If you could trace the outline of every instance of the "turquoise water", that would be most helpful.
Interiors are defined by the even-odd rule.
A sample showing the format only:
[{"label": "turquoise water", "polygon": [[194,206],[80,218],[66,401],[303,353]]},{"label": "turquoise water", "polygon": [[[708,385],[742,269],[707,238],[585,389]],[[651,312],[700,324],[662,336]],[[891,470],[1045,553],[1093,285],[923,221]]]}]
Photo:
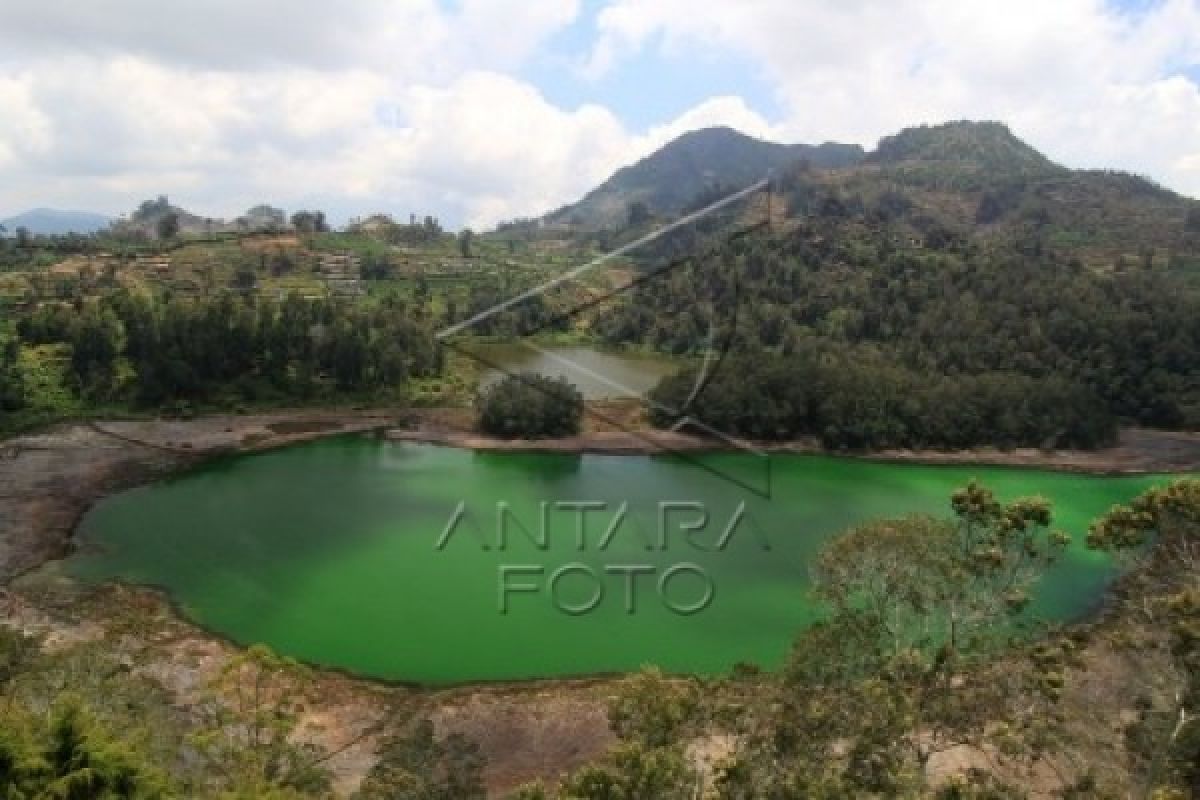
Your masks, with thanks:
[{"label": "turquoise water", "polygon": [[[271,453],[221,459],[180,477],[111,497],[89,512],[80,528],[81,551],[68,562],[70,572],[88,581],[119,580],[164,588],[188,617],[241,643],[263,642],[290,656],[379,678],[434,684],[596,674],[655,664],[673,672],[720,673],[739,661],[778,666],[796,632],[820,613],[808,593],[808,564],[828,537],[866,519],[915,512],[948,513],[949,492],[974,476],[1008,499],[1039,492],[1055,501],[1057,525],[1081,540],[1090,519],[1158,481],[1152,477],[1109,478],[1016,469],[898,465],[828,457],[789,455],[772,457],[770,498],[752,491],[760,462],[746,454],[711,455],[698,465],[670,457],[478,453],[434,446],[344,436]],[[1086,613],[1098,602],[1114,571],[1106,558],[1077,544],[1038,589],[1035,614],[1065,620]],[[702,504],[709,523],[689,536],[683,528],[697,522]],[[711,603],[696,613],[679,613],[711,593]],[[591,511],[554,505],[565,501],[599,504]],[[604,594],[587,613],[565,613],[593,601],[598,589]],[[567,566],[552,587],[550,576]]]}]

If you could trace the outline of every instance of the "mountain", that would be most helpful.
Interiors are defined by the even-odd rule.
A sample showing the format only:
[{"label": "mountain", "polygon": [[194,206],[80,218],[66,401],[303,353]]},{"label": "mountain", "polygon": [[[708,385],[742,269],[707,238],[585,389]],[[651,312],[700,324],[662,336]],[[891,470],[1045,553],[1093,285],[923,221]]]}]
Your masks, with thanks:
[{"label": "mountain", "polygon": [[1055,169],[1055,165],[1039,152],[1015,136],[1005,124],[993,121],[976,122],[968,121],[956,121],[934,126],[912,127],[881,139],[876,150],[868,154],[864,160],[868,163],[895,165],[910,162],[966,163],[991,170],[1020,171],[1042,171]]},{"label": "mountain", "polygon": [[[707,396],[713,404],[697,412],[738,419],[769,406],[770,411],[731,431],[758,437],[844,401],[845,416],[803,430],[825,437],[862,436],[841,446],[871,448],[903,427],[915,398],[938,382],[968,380],[931,405],[938,422],[913,437],[930,447],[929,431],[951,418],[999,436],[1017,408],[1055,396],[1048,382],[1009,394],[1008,375],[1034,381],[1062,381],[1066,392],[1033,413],[1079,431],[1108,414],[1143,425],[1200,431],[1200,203],[1138,176],[1114,171],[1070,169],[1052,162],[997,122],[957,122],[906,130],[886,138],[858,164],[834,170],[794,167],[779,171],[771,204],[749,204],[734,220],[685,227],[658,241],[677,241],[666,270],[652,270],[597,315],[591,329],[609,344],[643,346],[675,353],[700,353],[725,336],[730,354],[779,353],[785,368],[752,385],[753,359],[728,360],[727,392]],[[964,398],[978,390],[997,415],[985,422]],[[840,377],[828,381],[804,375],[805,365],[832,365]],[[772,223],[729,239],[729,225],[744,231],[769,209]],[[1076,423],[1056,415],[1067,406],[1077,409]],[[907,374],[887,389],[893,368]],[[761,403],[765,392],[785,405]]]},{"label": "mountain", "polygon": [[13,235],[17,228],[24,228],[36,235],[61,235],[70,233],[89,234],[107,227],[111,222],[110,218],[100,214],[80,211],[67,211],[43,208],[37,208],[0,221],[0,225],[6,229],[9,236]]},{"label": "mountain", "polygon": [[784,145],[753,138],[726,127],[699,130],[684,134],[635,164],[620,169],[608,180],[577,203],[565,207],[545,217],[546,223],[575,226],[591,229],[624,225],[633,204],[640,202],[652,213],[664,216],[676,215],[699,196],[715,187],[739,190],[784,167],[806,161],[814,167],[831,168],[851,165],[860,161],[864,154],[860,146],[829,143],[818,145]]},{"label": "mountain", "polygon": [[923,238],[972,240],[994,244],[1036,237],[1046,245],[1098,268],[1109,268],[1124,260],[1159,264],[1184,263],[1200,267],[1200,202],[1177,194],[1141,176],[1110,170],[1072,170],[1057,164],[1017,137],[1003,123],[958,121],[934,126],[913,127],[886,138],[855,167],[828,173],[810,172],[794,180],[807,188],[792,191],[792,213],[803,218],[820,212],[807,198],[830,195],[851,215]]}]

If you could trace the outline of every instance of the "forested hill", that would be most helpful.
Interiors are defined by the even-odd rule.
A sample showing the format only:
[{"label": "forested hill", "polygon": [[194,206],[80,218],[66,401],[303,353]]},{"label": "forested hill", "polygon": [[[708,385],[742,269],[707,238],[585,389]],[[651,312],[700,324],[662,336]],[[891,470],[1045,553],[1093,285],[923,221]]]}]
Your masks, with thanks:
[{"label": "forested hill", "polygon": [[[710,322],[717,322],[732,354],[699,400],[701,416],[727,430],[765,439],[816,433],[831,447],[964,447],[979,443],[1096,446],[1111,436],[1114,421],[1200,430],[1200,204],[1132,175],[1067,169],[1053,164],[997,123],[955,123],[909,130],[887,139],[859,165],[835,170],[792,168],[776,183],[777,206],[789,210],[773,227],[640,285],[593,321],[593,330],[612,343],[634,343],[678,353],[696,353],[708,347]],[[676,408],[694,384],[664,387],[666,404]],[[677,245],[678,252],[704,252],[699,231]]]},{"label": "forested hill", "polygon": [[[1200,269],[1200,204],[1134,174],[1102,170],[1073,170],[1057,165],[1014,135],[1006,126],[995,122],[953,122],[937,126],[911,128],[884,139],[858,166],[824,175],[808,174],[800,180],[819,193],[827,189],[849,214],[859,214],[876,224],[893,226],[897,234],[936,240],[950,236],[1002,244],[1035,236],[1056,252],[1098,268],[1117,268],[1133,262],[1190,269]],[[795,194],[794,182],[792,213],[799,216],[813,213],[811,206]]]},{"label": "forested hill", "polygon": [[648,213],[666,216],[675,216],[697,197],[717,187],[740,189],[762,179],[770,172],[801,162],[823,168],[842,167],[860,162],[864,154],[862,147],[835,143],[787,145],[763,141],[723,126],[690,132],[674,140],[641,161],[621,169],[580,201],[548,215],[547,222],[577,226],[586,229],[621,227],[629,218],[631,208],[640,203]]}]

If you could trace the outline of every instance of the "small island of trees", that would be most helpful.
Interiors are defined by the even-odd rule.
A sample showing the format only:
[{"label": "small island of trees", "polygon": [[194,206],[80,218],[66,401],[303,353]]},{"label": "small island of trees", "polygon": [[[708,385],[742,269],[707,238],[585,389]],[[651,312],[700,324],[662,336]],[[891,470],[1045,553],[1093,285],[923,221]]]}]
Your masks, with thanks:
[{"label": "small island of trees", "polygon": [[580,432],[584,405],[583,398],[578,389],[563,378],[551,378],[534,374],[521,374],[509,376],[487,388],[478,399],[479,428],[484,433],[505,438],[550,438],[574,435]]}]

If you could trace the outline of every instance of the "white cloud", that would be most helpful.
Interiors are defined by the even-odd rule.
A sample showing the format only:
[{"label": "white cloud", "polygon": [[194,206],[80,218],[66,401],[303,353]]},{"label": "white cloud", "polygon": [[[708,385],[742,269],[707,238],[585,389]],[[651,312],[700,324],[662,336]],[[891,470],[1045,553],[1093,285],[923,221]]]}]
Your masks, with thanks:
[{"label": "white cloud", "polygon": [[239,71],[293,67],[334,70],[367,69],[405,76],[407,80],[446,78],[470,68],[510,69],[519,64],[544,38],[573,21],[579,12],[579,0],[461,0],[453,10],[435,0],[343,0],[335,5],[319,0],[107,0],[98,3],[73,0],[5,0],[0,17],[0,63],[68,54],[108,57],[129,56],[196,69]]},{"label": "white cloud", "polygon": [[983,0],[896,0],[886,3],[856,0],[834,3],[758,0],[709,5],[699,14],[690,0],[616,0],[598,15],[600,34],[589,61],[595,71],[643,48],[721,48],[755,60],[773,85],[786,112],[780,128],[796,141],[844,140],[872,146],[879,137],[908,125],[962,118],[1003,119],[1047,154],[1074,166],[1116,166],[1149,174],[1178,189],[1200,196],[1200,177],[1175,165],[1200,154],[1200,87],[1174,73],[1184,65],[1200,63],[1200,1],[1166,0],[1138,14],[1121,14],[1099,0],[1012,0],[1006,4]]},{"label": "white cloud", "polygon": [[627,136],[611,113],[593,106],[565,112],[550,105],[532,88],[497,72],[517,68],[544,39],[572,22],[579,13],[579,0],[462,0],[452,10],[432,0],[353,0],[333,10],[325,3],[273,0],[248,4],[223,0],[166,4],[141,0],[82,5],[59,0],[6,0],[0,37],[0,207],[18,209],[35,204],[90,206],[113,212],[125,209],[141,195],[167,191],[203,213],[222,216],[259,201],[297,204],[320,197],[364,213],[372,207],[432,211],[479,224],[563,202],[585,182],[614,166]]},{"label": "white cloud", "polygon": [[760,114],[752,110],[742,97],[725,96],[708,99],[670,122],[654,127],[644,136],[639,138],[639,149],[646,154],[687,132],[708,127],[725,126],[734,128],[748,135],[767,140],[778,140],[783,133],[778,126],[772,125]]},{"label": "white cloud", "polygon": [[229,216],[263,200],[292,207],[329,199],[357,213],[379,210],[443,214],[450,222],[485,227],[507,218],[543,212],[576,198],[623,165],[646,154],[684,131],[713,124],[730,124],[766,137],[772,130],[738,98],[719,98],[704,103],[673,122],[638,136],[628,131],[611,111],[591,104],[567,111],[552,105],[531,85],[496,72],[470,71],[443,87],[398,84],[366,71],[261,70],[250,74],[187,70],[130,57],[107,60],[77,57],[0,82],[0,101],[12,113],[0,137],[0,158],[12,150],[21,157],[0,163],[0,206],[16,209],[35,204],[88,206],[111,212],[129,209],[139,198],[165,192],[190,209],[209,216]]}]

